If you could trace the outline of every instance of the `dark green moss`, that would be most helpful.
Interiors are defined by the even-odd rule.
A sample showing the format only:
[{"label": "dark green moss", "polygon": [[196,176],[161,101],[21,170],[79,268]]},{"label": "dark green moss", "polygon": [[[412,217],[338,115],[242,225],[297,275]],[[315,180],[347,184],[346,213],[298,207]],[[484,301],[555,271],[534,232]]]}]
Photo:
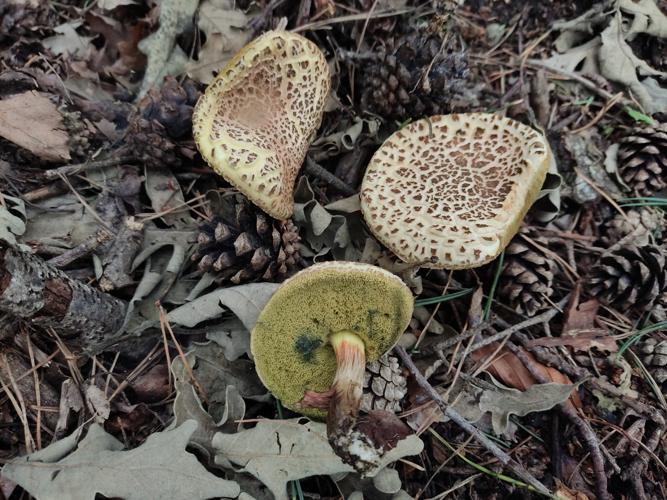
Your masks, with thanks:
[{"label": "dark green moss", "polygon": [[306,362],[313,362],[314,358],[315,351],[322,343],[322,339],[313,336],[306,333],[302,333],[296,340],[294,347],[297,352],[301,355],[302,359]]}]

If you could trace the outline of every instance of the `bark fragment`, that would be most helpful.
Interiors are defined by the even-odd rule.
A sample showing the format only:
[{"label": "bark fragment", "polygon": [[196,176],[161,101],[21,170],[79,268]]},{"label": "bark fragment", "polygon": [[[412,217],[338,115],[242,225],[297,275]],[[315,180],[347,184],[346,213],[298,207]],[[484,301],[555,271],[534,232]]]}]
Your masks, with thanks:
[{"label": "bark fragment", "polygon": [[0,311],[12,314],[43,328],[51,327],[61,335],[70,337],[78,344],[91,351],[104,344],[122,327],[126,309],[125,302],[68,277],[65,273],[49,265],[37,256],[9,247],[2,247],[0,251]]}]

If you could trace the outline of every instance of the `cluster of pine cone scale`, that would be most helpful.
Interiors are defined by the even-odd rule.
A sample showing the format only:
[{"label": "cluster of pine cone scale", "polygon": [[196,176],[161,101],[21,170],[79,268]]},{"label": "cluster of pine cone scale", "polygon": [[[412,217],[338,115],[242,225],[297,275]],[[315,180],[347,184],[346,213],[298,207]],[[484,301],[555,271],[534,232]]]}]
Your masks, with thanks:
[{"label": "cluster of pine cone scale", "polygon": [[235,220],[224,220],[218,217],[202,225],[198,237],[198,248],[192,258],[197,261],[199,269],[204,272],[214,272],[219,281],[229,281],[236,284],[256,280],[270,281],[286,277],[297,268],[299,259],[298,252],[299,231],[290,220],[284,224],[272,220],[266,215],[254,209],[247,202],[236,205]]}]

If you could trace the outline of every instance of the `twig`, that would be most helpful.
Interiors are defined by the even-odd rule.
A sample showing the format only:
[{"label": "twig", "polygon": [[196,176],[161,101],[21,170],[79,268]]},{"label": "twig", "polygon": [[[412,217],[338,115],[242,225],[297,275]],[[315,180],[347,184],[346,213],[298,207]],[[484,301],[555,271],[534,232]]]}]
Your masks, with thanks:
[{"label": "twig", "polygon": [[549,489],[538,480],[521,465],[501,449],[492,441],[483,434],[473,425],[466,420],[455,410],[451,407],[447,405],[437,392],[421,373],[414,363],[411,358],[402,346],[396,346],[394,350],[402,360],[404,365],[410,372],[420,386],[438,406],[445,416],[452,420],[473,437],[500,461],[500,463],[506,466],[520,478],[540,493],[547,495],[551,495]]},{"label": "twig", "polygon": [[[579,83],[588,89],[596,93],[608,101],[615,97],[613,94],[601,88],[590,80],[576,73],[554,67],[544,61],[536,59],[529,59],[525,61],[527,65],[544,69],[550,72],[564,76]],[[634,106],[634,102],[626,98],[624,98],[614,102],[630,106]]]},{"label": "twig", "polygon": [[44,328],[54,327],[64,335],[75,336],[77,342],[92,351],[99,343],[113,337],[121,326],[127,306],[125,302],[102,292],[81,282],[71,279],[68,275],[45,262],[37,256],[10,247],[0,248],[0,310],[15,315]]},{"label": "twig", "polygon": [[307,157],[304,169],[305,172],[329,184],[333,187],[347,196],[355,195],[356,191],[351,187],[309,157]]},{"label": "twig", "polygon": [[50,180],[56,179],[62,176],[68,176],[76,174],[85,170],[90,170],[109,167],[132,161],[135,159],[132,155],[121,155],[100,160],[92,161],[76,164],[68,165],[49,170],[44,173],[45,177]]},{"label": "twig", "polygon": [[[600,443],[592,429],[585,420],[580,417],[572,405],[567,402],[559,404],[560,410],[577,429],[591,457],[595,478],[597,498],[601,500],[611,500],[607,485],[607,478],[604,466],[604,461],[600,448]],[[542,384],[552,382],[548,377],[546,377],[537,365],[523,349],[521,349],[512,342],[508,342],[507,346],[520,360],[536,380]]]},{"label": "twig", "polygon": [[312,0],[300,0],[295,26],[298,27],[304,24],[309,17],[312,4]]},{"label": "twig", "polygon": [[103,228],[97,231],[77,246],[68,250],[63,253],[48,260],[47,263],[55,267],[60,268],[64,267],[77,260],[88,255],[101,245],[111,240],[113,236],[110,232]]},{"label": "twig", "polygon": [[[522,330],[550,320],[560,312],[559,310],[554,308],[510,327],[476,343],[471,348],[472,351],[476,350],[489,344],[510,336]],[[484,322],[477,327],[454,337],[443,340],[428,347],[428,352],[441,351],[459,343],[460,341],[465,340],[478,334],[490,326],[490,322]],[[562,308],[567,302],[569,296],[564,298],[557,304]]]}]

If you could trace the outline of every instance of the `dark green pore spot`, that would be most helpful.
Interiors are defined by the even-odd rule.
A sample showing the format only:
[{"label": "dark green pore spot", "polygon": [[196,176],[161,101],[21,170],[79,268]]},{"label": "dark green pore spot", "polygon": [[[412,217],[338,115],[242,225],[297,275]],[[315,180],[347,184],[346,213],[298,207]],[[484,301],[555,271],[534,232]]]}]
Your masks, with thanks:
[{"label": "dark green pore spot", "polygon": [[317,337],[309,335],[306,333],[302,333],[296,340],[295,345],[295,349],[299,354],[305,362],[312,362],[314,357],[315,350],[322,344],[322,340]]}]

